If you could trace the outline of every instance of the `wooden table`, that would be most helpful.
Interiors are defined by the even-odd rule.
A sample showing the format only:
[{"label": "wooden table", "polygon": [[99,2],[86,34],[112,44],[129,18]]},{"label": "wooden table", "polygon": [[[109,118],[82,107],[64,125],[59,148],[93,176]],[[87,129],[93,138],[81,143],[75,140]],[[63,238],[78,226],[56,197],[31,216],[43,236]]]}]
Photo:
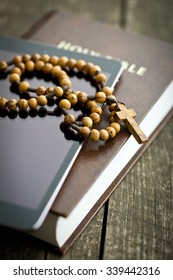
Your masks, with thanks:
[{"label": "wooden table", "polygon": [[[173,120],[171,120],[154,142],[143,155],[102,208],[68,252],[63,257],[52,250],[49,245],[26,234],[0,227],[0,259],[173,259],[173,173],[172,169],[173,163]],[[91,0],[87,1],[74,0],[72,5],[70,1],[39,0],[30,2],[30,6],[26,7],[26,2],[21,0],[10,0],[4,1],[0,0],[0,31],[1,35],[10,35],[19,37],[30,28],[30,26],[49,10],[62,8],[92,18],[112,24],[130,31],[147,35],[151,37],[158,38],[173,43],[173,20],[172,16],[173,6],[173,1],[169,0],[162,1],[162,0],[153,1],[147,0],[123,0],[95,1]]]}]

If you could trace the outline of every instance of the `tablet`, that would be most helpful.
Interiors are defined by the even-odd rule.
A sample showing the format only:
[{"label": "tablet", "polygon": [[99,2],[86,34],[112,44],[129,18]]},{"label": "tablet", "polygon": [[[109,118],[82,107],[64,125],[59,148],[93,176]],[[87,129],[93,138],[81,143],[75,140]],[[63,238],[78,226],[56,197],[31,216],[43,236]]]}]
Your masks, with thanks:
[{"label": "tablet", "polygon": [[[68,139],[60,129],[63,119],[63,115],[49,114],[44,114],[44,110],[41,110],[35,115],[4,114],[0,111],[0,224],[22,230],[33,230],[38,228],[44,220],[66,177],[82,146],[82,142]],[[10,61],[16,54],[33,53],[47,53],[52,55],[72,57],[76,59],[83,59],[98,65],[102,68],[102,72],[105,73],[108,79],[107,85],[113,87],[118,80],[122,72],[122,66],[120,62],[115,60],[81,54],[58,49],[52,46],[14,38],[0,37],[0,60]],[[95,93],[95,89],[90,82],[79,76],[71,76],[73,85],[73,89],[83,91]],[[19,97],[13,90],[9,88],[8,78],[0,77],[0,96],[8,98],[14,98],[18,99]],[[46,87],[54,85],[52,81],[42,79],[38,77],[29,77],[32,88],[42,85]],[[53,111],[53,107],[48,108]]]}]

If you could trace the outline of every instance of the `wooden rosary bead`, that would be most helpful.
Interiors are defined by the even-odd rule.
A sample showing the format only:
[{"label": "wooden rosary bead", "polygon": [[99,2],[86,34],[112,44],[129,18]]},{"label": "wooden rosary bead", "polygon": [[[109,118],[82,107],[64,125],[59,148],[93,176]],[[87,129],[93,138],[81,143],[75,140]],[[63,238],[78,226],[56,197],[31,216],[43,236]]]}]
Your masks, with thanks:
[{"label": "wooden rosary bead", "polygon": [[101,92],[97,92],[95,96],[96,98],[96,102],[101,103],[105,103],[106,99],[106,94],[105,93],[100,91]]},{"label": "wooden rosary bead", "polygon": [[102,108],[99,106],[93,106],[91,109],[91,113],[98,113],[100,116],[102,113]]},{"label": "wooden rosary bead", "polygon": [[7,105],[8,101],[6,98],[0,98],[0,108],[5,109]]},{"label": "wooden rosary bead", "polygon": [[97,141],[99,140],[100,136],[100,132],[96,129],[92,129],[90,132],[90,137],[89,135],[90,139],[90,140]]},{"label": "wooden rosary bead", "polygon": [[78,96],[78,101],[82,104],[86,103],[88,101],[88,97],[86,93],[81,91],[82,92],[78,93],[77,98]]},{"label": "wooden rosary bead", "polygon": [[117,109],[117,104],[116,103],[112,103],[109,107],[109,111],[112,112],[114,111],[114,113]]},{"label": "wooden rosary bead", "polygon": [[31,59],[35,62],[37,62],[39,59],[40,61],[41,55],[37,53],[33,53],[35,54],[32,54]]},{"label": "wooden rosary bead", "polygon": [[20,77],[22,73],[22,71],[19,67],[15,67],[11,69],[11,74],[14,73],[18,74]]},{"label": "wooden rosary bead", "polygon": [[106,95],[107,96],[114,94],[113,93],[113,89],[109,88],[111,87],[106,86],[102,88],[102,90]]},{"label": "wooden rosary bead", "polygon": [[109,105],[116,102],[116,100],[115,96],[111,95],[108,95],[110,96],[107,96],[106,101],[107,104]]},{"label": "wooden rosary bead", "polygon": [[51,73],[52,77],[59,78],[60,74],[62,70],[60,66],[58,65],[55,66],[54,65],[51,71]]},{"label": "wooden rosary bead", "polygon": [[109,138],[109,134],[107,130],[105,129],[101,129],[100,132],[100,140],[105,141],[107,141]]},{"label": "wooden rosary bead", "polygon": [[110,126],[109,126],[105,129],[107,130],[109,134],[109,138],[114,138],[116,134],[116,130],[114,128]]},{"label": "wooden rosary bead", "polygon": [[100,73],[96,75],[95,78],[96,82],[99,83],[106,83],[107,79],[106,75],[105,75],[101,73]]},{"label": "wooden rosary bead", "polygon": [[83,117],[82,120],[83,125],[87,127],[92,127],[93,123],[93,120],[89,117]]},{"label": "wooden rosary bead", "polygon": [[89,127],[85,126],[83,126],[80,130],[80,135],[81,133],[82,137],[86,138],[90,135],[90,131]]},{"label": "wooden rosary bead", "polygon": [[69,110],[71,108],[71,104],[69,100],[65,99],[62,99],[59,103],[59,107],[64,109]]},{"label": "wooden rosary bead", "polygon": [[30,60],[26,62],[25,65],[26,71],[30,72],[34,71],[35,67],[35,63],[32,61]]},{"label": "wooden rosary bead", "polygon": [[76,104],[77,104],[78,100],[77,96],[75,94],[71,93],[72,94],[68,94],[67,98],[70,102],[72,106]]},{"label": "wooden rosary bead", "polygon": [[45,74],[50,74],[52,70],[53,66],[52,64],[48,62],[47,64],[46,62],[42,69],[42,72]]},{"label": "wooden rosary bead", "polygon": [[28,101],[25,99],[20,99],[18,102],[18,108],[21,110],[26,110],[28,107]]},{"label": "wooden rosary bead", "polygon": [[45,63],[49,62],[50,58],[50,55],[46,54],[42,54],[40,59]]},{"label": "wooden rosary bead", "polygon": [[45,64],[42,60],[39,60],[35,62],[35,70],[39,72],[42,71],[43,68]]},{"label": "wooden rosary bead", "polygon": [[46,96],[50,96],[48,95],[53,94],[54,88],[52,87],[48,87],[45,92]]},{"label": "wooden rosary bead", "polygon": [[94,123],[99,123],[100,121],[100,115],[97,113],[95,112],[90,114],[90,118],[92,119]]},{"label": "wooden rosary bead", "polygon": [[0,71],[5,71],[7,69],[8,65],[5,61],[0,61]]},{"label": "wooden rosary bead", "polygon": [[63,78],[60,82],[61,87],[65,87],[69,89],[70,87],[71,89],[72,83],[70,80],[71,79],[65,78]]},{"label": "wooden rosary bead", "polygon": [[65,68],[67,64],[68,60],[69,59],[65,56],[63,56],[59,58],[58,64],[63,68]]},{"label": "wooden rosary bead", "polygon": [[27,92],[27,90],[28,90],[30,86],[29,82],[25,81],[21,81],[23,82],[20,82],[19,87],[19,92],[22,93]]},{"label": "wooden rosary bead", "polygon": [[81,59],[76,62],[76,67],[78,71],[82,71],[84,67],[86,64],[87,63],[83,60]]},{"label": "wooden rosary bead", "polygon": [[93,67],[93,63],[89,62],[88,64],[87,62],[83,68],[83,72],[86,74],[90,74],[91,72],[91,67]]},{"label": "wooden rosary bead", "polygon": [[7,104],[7,106],[9,109],[10,110],[16,110],[17,106],[17,101],[14,99],[10,99]]},{"label": "wooden rosary bead", "polygon": [[64,93],[62,88],[60,86],[56,86],[53,91],[53,92],[55,95],[55,96],[59,98],[63,96],[63,92]]},{"label": "wooden rosary bead", "polygon": [[17,82],[21,81],[20,80],[20,75],[15,73],[11,73],[13,74],[10,74],[9,79],[10,83]]},{"label": "wooden rosary bead", "polygon": [[29,54],[24,54],[22,57],[22,62],[26,63],[26,62],[31,60],[31,55]]},{"label": "wooden rosary bead", "polygon": [[50,63],[54,66],[58,64],[59,58],[58,56],[54,55],[55,56],[51,56],[49,62]]},{"label": "wooden rosary bead", "polygon": [[40,86],[36,88],[36,93],[39,97],[39,95],[44,95],[46,91],[45,87],[41,86]]},{"label": "wooden rosary bead", "polygon": [[65,123],[69,125],[70,124],[74,123],[76,121],[76,117],[75,116],[71,114],[67,114],[64,118]]},{"label": "wooden rosary bead", "polygon": [[77,60],[76,62],[76,59],[70,58],[67,63],[66,66],[71,70],[73,70],[75,68]]},{"label": "wooden rosary bead", "polygon": [[113,122],[109,125],[112,127],[116,130],[116,134],[117,133],[119,132],[121,128],[120,124],[116,122]]},{"label": "wooden rosary bead", "polygon": [[88,73],[92,76],[94,76],[98,73],[102,71],[101,70],[100,66],[96,65],[94,65],[90,67],[90,72]]},{"label": "wooden rosary bead", "polygon": [[15,55],[17,56],[14,56],[13,60],[12,60],[14,64],[18,64],[18,63],[22,62],[22,57],[19,55]]},{"label": "wooden rosary bead", "polygon": [[38,105],[36,98],[30,98],[28,102],[29,107],[32,109],[37,109]]},{"label": "wooden rosary bead", "polygon": [[96,107],[98,106],[97,102],[94,100],[89,100],[86,105],[86,109],[91,110],[91,108]]},{"label": "wooden rosary bead", "polygon": [[39,95],[37,99],[37,101],[38,105],[43,106],[45,106],[47,103],[47,98],[43,95]]}]

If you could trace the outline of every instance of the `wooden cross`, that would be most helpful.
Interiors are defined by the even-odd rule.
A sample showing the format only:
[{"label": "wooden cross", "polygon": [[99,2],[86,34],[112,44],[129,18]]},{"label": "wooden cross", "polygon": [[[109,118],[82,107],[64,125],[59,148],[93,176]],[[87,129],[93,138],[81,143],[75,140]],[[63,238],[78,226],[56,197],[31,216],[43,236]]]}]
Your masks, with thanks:
[{"label": "wooden cross", "polygon": [[130,133],[132,134],[139,144],[140,144],[148,140],[148,139],[141,129],[140,128],[134,119],[134,116],[135,118],[137,114],[136,113],[133,109],[127,109],[124,104],[120,103],[118,103],[119,111],[116,112],[114,116],[115,116],[116,120],[119,122],[123,121],[127,127]]}]

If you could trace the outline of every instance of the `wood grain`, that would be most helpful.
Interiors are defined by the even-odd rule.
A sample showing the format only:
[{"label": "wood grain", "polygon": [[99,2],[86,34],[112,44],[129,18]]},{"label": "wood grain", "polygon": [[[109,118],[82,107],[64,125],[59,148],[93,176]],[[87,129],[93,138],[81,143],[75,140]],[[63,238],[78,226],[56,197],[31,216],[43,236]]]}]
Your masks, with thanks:
[{"label": "wood grain", "polygon": [[[106,259],[173,259],[173,198],[172,200],[173,191],[173,120],[172,120],[141,158],[112,195],[106,205],[102,208],[65,256],[60,256],[57,252],[52,250],[49,245],[23,233],[0,227],[0,259],[97,259],[101,258]],[[54,9],[62,9],[111,24],[124,27],[126,30],[143,34],[170,42],[173,42],[173,22],[172,17],[173,1],[169,0],[161,1],[163,0],[115,0],[105,1],[99,0],[95,1],[91,0],[86,1],[82,0],[67,1],[39,0],[30,2],[26,8],[26,1],[18,0],[8,0],[4,1],[0,0],[0,31],[1,35],[10,35],[19,37],[25,32],[43,15],[47,12]]]}]

